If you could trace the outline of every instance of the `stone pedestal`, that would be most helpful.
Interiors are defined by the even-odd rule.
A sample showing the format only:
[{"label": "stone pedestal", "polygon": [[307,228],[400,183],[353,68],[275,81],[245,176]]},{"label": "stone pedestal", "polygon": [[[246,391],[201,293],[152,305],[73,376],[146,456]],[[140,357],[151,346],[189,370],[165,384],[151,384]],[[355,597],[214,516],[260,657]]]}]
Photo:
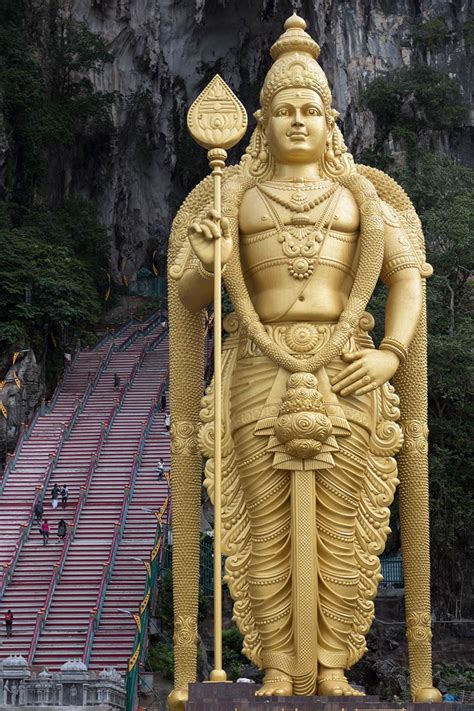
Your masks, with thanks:
[{"label": "stone pedestal", "polygon": [[474,705],[451,703],[423,704],[383,702],[373,696],[357,697],[322,697],[318,696],[308,697],[300,696],[255,698],[255,691],[259,688],[256,684],[234,683],[196,683],[189,686],[189,700],[186,706],[186,711],[381,711],[387,709],[398,709],[406,711],[458,711],[468,709],[474,710]]}]

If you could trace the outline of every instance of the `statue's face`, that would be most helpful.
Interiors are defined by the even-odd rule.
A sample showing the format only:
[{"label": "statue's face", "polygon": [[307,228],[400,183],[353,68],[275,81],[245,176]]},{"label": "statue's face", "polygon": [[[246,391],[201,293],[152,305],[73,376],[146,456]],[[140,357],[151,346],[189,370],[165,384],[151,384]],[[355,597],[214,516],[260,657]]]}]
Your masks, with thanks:
[{"label": "statue's face", "polygon": [[298,163],[319,162],[324,152],[328,130],[323,102],[319,95],[312,89],[298,88],[280,90],[272,99],[266,129],[267,140],[269,151],[279,163]]}]

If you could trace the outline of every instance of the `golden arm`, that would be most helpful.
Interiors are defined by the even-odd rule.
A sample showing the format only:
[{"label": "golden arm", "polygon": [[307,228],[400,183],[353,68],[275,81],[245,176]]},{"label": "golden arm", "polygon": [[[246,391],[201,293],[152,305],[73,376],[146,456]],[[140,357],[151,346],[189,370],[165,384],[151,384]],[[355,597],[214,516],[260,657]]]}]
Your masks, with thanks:
[{"label": "golden arm", "polygon": [[213,276],[206,277],[201,275],[197,268],[186,269],[182,277],[178,283],[178,291],[180,299],[186,309],[192,313],[196,313],[205,308],[211,303],[213,296],[213,287],[214,281]]},{"label": "golden arm", "polygon": [[378,350],[371,349],[342,354],[342,358],[349,365],[332,380],[333,391],[344,396],[352,394],[361,395],[367,393],[391,379],[396,372],[416,331],[423,303],[422,280],[417,267],[408,267],[392,274],[384,280],[388,288],[388,294],[385,312],[385,339]]},{"label": "golden arm", "polygon": [[222,264],[223,269],[230,257],[232,250],[232,242],[230,238],[228,220],[220,217],[216,210],[212,209],[206,213],[206,218],[199,222],[193,222],[188,231],[188,238],[193,251],[189,264],[178,284],[178,291],[182,304],[192,313],[196,313],[209,305],[213,298],[214,279],[213,272],[214,240],[218,239],[222,240],[221,252]]},{"label": "golden arm", "polygon": [[396,339],[408,347],[414,337],[420,316],[423,303],[423,296],[422,279],[416,266],[397,271],[385,280],[388,290],[385,312],[385,337]]}]

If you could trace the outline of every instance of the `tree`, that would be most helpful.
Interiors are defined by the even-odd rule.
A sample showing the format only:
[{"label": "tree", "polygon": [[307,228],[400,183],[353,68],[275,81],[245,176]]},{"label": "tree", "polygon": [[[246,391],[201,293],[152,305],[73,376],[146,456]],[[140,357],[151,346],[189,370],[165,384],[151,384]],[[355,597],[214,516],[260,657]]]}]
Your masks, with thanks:
[{"label": "tree", "polygon": [[91,175],[97,173],[92,169],[100,152],[108,149],[113,130],[111,110],[115,95],[97,91],[85,74],[91,71],[100,72],[110,59],[104,40],[82,24],[73,21],[56,2],[29,5],[25,0],[5,0],[0,5],[0,108],[6,132],[7,143],[5,179],[0,196],[0,241],[3,258],[0,267],[0,304],[3,314],[0,330],[0,347],[13,348],[34,346],[49,370],[62,367],[62,358],[44,360],[48,344],[52,351],[92,328],[100,313],[100,302],[108,267],[108,246],[105,231],[98,223],[92,206],[84,199],[75,197],[74,175],[89,166]]},{"label": "tree", "polygon": [[45,330],[52,332],[55,341],[60,340],[60,335],[64,328],[72,326],[77,329],[93,323],[99,316],[100,304],[93,280],[85,266],[68,247],[49,244],[42,240],[34,229],[0,230],[0,250],[3,256],[0,265],[0,308],[4,316],[0,325],[0,343],[3,348],[32,341],[37,346]]}]

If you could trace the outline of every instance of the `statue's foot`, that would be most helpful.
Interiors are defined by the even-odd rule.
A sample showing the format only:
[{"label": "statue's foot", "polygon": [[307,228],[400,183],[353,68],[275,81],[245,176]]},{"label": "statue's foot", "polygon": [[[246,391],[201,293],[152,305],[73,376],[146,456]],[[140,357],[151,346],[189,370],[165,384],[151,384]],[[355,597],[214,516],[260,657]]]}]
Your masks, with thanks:
[{"label": "statue's foot", "polygon": [[320,677],[318,679],[318,695],[323,696],[366,696],[363,692],[357,690],[350,686],[349,682],[343,674],[337,674]]},{"label": "statue's foot", "polygon": [[262,687],[256,692],[256,696],[291,696],[293,692],[293,686],[292,679],[276,669],[268,669],[265,674]]}]

